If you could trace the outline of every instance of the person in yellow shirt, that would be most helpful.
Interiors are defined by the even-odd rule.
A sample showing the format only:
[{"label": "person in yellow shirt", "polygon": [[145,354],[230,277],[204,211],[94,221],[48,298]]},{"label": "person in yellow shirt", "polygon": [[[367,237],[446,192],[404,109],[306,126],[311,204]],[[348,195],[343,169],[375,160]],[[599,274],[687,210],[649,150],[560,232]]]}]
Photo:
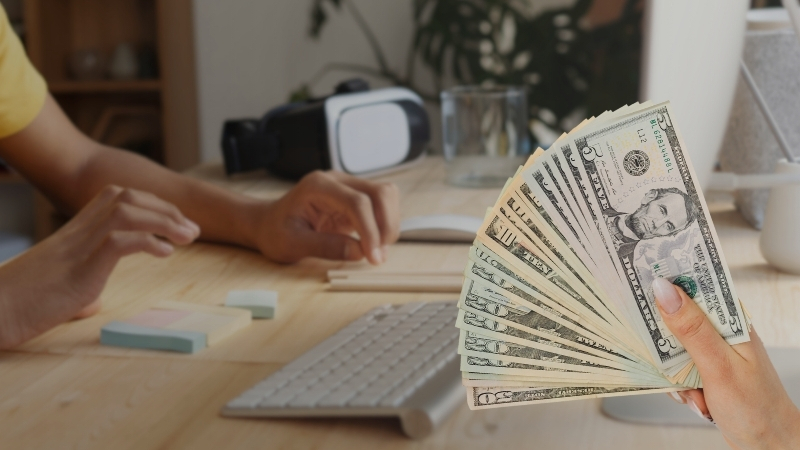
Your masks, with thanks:
[{"label": "person in yellow shirt", "polygon": [[[45,81],[29,63],[0,6],[0,156],[65,211],[74,215],[71,221],[47,239],[0,268],[0,349],[11,348],[67,320],[92,315],[101,307],[97,301],[109,275],[121,257],[141,251],[164,258],[173,252],[173,245],[185,245],[199,239],[259,249],[268,259],[280,262],[293,262],[307,256],[349,260],[367,259],[376,265],[385,259],[385,247],[398,237],[399,196],[395,185],[374,183],[333,172],[306,175],[285,197],[273,202],[253,200],[174,173],[131,153],[103,146],[78,131],[47,92]],[[663,319],[692,356],[704,381],[704,389],[681,392],[676,398],[710,420],[712,416],[727,442],[735,449],[800,448],[799,414],[784,390],[756,333],[750,342],[731,347],[718,334],[699,307],[679,289],[657,280],[653,285]],[[352,231],[359,233],[359,241],[349,236]]]},{"label": "person in yellow shirt", "polygon": [[[0,5],[0,158],[32,183],[63,211],[74,216],[66,225],[27,252],[0,267],[0,349],[9,349],[65,321],[94,314],[100,308],[99,295],[119,258],[142,251],[161,258],[172,254],[175,245],[186,245],[198,239],[253,248],[275,262],[290,263],[312,255],[328,259],[359,260],[366,257],[372,264],[380,264],[386,257],[386,246],[397,240],[399,224],[399,195],[395,185],[367,181],[336,172],[315,172],[303,178],[290,192],[275,202],[255,200],[170,171],[135,154],[96,143],[76,129],[47,90],[45,81],[31,64]],[[350,236],[355,231],[359,239]]]}]

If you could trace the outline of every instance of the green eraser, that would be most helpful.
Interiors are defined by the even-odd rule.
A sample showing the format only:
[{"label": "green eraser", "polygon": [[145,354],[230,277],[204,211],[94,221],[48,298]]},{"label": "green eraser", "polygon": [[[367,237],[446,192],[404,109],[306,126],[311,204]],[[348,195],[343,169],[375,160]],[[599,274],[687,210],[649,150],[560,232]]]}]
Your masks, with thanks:
[{"label": "green eraser", "polygon": [[199,332],[153,328],[122,322],[113,321],[101,328],[101,344],[105,345],[144,349],[165,350],[186,353],[194,353],[206,347],[206,334]]},{"label": "green eraser", "polygon": [[256,290],[251,290],[247,291],[230,291],[225,302],[225,306],[245,309],[250,310],[254,319],[271,319],[275,317],[277,308],[278,297],[278,293],[274,291]]}]

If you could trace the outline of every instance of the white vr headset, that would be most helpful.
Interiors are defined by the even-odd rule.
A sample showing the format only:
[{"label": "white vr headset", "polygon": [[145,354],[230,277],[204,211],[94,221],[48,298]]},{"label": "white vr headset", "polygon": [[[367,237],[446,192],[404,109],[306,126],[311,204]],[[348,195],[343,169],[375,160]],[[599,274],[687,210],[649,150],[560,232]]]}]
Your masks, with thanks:
[{"label": "white vr headset", "polygon": [[293,103],[275,108],[260,119],[228,120],[223,126],[222,146],[226,172],[230,174],[264,168],[281,177],[296,179],[312,171],[333,169],[359,176],[371,176],[405,166],[422,158],[430,137],[430,125],[420,97],[408,89],[396,87],[371,91],[363,80],[350,80],[339,85],[334,95],[301,103]]}]

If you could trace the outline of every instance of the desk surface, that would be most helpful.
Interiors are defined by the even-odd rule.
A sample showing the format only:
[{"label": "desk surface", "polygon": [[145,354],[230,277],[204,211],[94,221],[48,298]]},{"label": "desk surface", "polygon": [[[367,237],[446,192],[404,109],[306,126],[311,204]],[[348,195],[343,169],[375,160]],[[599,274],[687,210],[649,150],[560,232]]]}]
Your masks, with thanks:
[{"label": "desk surface", "polygon": [[[404,438],[396,421],[379,419],[317,420],[247,420],[222,418],[218,413],[223,404],[378,304],[453,299],[453,294],[327,292],[325,277],[328,269],[368,267],[364,264],[308,260],[293,266],[274,265],[252,251],[209,244],[195,244],[162,261],[142,254],[125,258],[114,272],[102,296],[105,305],[98,316],[65,324],[11,352],[0,352],[0,448],[210,448],[434,448],[550,448],[617,449],[728,448],[715,429],[646,426],[621,423],[601,414],[599,400],[586,400],[527,407],[470,412],[464,404],[435,435],[418,442]],[[281,295],[277,319],[257,322],[220,344],[194,356],[112,348],[99,346],[99,327],[112,320],[127,317],[165,299],[219,305],[230,289],[273,289]],[[766,345],[800,347],[800,278],[780,273],[768,267],[758,251],[758,234],[741,220],[729,203],[712,203],[713,216],[738,292],[744,300]],[[481,215],[495,201],[498,190],[460,190],[445,185],[443,163],[431,157],[422,166],[384,177],[401,187],[403,217],[442,212]],[[463,269],[467,245],[403,243],[391,246],[386,268]],[[190,174],[260,198],[275,198],[291,186],[287,183],[267,179],[261,174],[225,179],[219,166],[201,166]]]}]

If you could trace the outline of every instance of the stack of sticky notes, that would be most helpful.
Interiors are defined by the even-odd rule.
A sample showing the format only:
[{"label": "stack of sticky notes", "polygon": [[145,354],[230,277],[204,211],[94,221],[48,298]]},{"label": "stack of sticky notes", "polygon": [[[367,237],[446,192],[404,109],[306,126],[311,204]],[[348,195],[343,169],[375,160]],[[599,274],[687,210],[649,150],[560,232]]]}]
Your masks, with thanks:
[{"label": "stack of sticky notes", "polygon": [[110,322],[101,329],[101,343],[105,345],[147,349],[166,350],[188,353],[194,353],[206,347],[214,345],[251,323],[251,312],[245,309],[216,306],[208,306],[177,302],[164,302],[127,320]]},{"label": "stack of sticky notes", "polygon": [[278,298],[278,293],[274,291],[258,290],[237,290],[229,292],[224,306],[237,308],[241,308],[251,311],[253,319],[273,319],[276,313]]}]

